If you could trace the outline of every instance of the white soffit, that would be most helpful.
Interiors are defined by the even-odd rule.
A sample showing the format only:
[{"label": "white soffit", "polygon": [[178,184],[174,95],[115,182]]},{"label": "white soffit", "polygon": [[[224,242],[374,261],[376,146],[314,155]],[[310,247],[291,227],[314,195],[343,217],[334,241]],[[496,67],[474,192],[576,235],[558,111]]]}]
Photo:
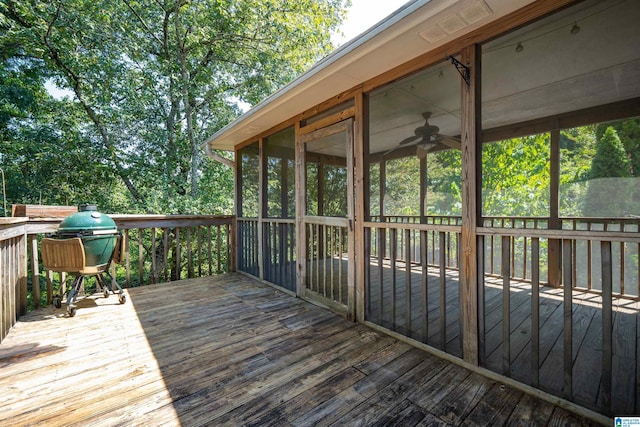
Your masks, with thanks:
[{"label": "white soffit", "polygon": [[266,99],[207,139],[206,143],[213,149],[232,150],[234,146],[287,120],[337,95],[476,29],[533,2],[533,0],[417,0],[409,3],[350,42],[345,44],[317,63],[308,71]]}]

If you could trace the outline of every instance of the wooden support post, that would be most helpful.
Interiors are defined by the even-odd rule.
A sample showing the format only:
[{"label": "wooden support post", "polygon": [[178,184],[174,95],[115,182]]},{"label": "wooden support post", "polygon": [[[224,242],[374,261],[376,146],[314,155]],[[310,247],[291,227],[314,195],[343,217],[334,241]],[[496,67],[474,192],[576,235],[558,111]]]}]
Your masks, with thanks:
[{"label": "wooden support post", "polygon": [[235,165],[235,181],[234,202],[234,206],[236,214],[233,221],[233,229],[231,230],[233,233],[231,241],[232,245],[230,250],[231,254],[231,262],[230,271],[236,271],[239,263],[241,268],[245,265],[244,249],[245,251],[244,242],[241,235],[241,226],[244,230],[244,223],[238,222],[238,218],[243,218],[242,199],[242,188],[243,184],[242,175],[242,157],[240,151],[236,150],[234,153]]},{"label": "wooden support post", "polygon": [[[379,207],[380,211],[379,218],[380,222],[382,223],[386,222],[385,213],[385,207],[386,183],[386,161],[382,159],[379,165]],[[386,229],[382,229],[381,242],[381,246],[382,258],[385,258],[387,249],[386,248]]]},{"label": "wooden support post", "polygon": [[365,315],[365,297],[371,297],[365,290],[366,283],[368,283],[368,269],[370,253],[370,239],[365,239],[364,221],[368,220],[369,204],[369,189],[368,172],[370,167],[368,160],[369,149],[368,130],[368,120],[369,116],[367,99],[360,93],[355,96],[355,119],[353,129],[353,141],[355,161],[355,210],[354,214],[355,232],[355,261],[356,267],[355,276],[356,280],[355,287],[355,319],[361,323],[366,320]]},{"label": "wooden support post", "polygon": [[296,121],[295,130],[296,137],[295,150],[295,174],[296,178],[295,189],[296,231],[296,257],[297,261],[296,272],[296,295],[303,298],[306,282],[307,245],[306,230],[304,220],[306,213],[306,190],[305,149],[304,144],[300,139],[300,123]]},{"label": "wooden support post", "polygon": [[[562,224],[559,218],[559,192],[560,170],[560,131],[558,128],[558,121],[554,120],[553,128],[551,132],[550,163],[550,214],[548,226],[549,229],[561,229]],[[557,239],[549,239],[548,244],[548,281],[550,286],[559,287],[562,282],[562,257],[561,240]]]},{"label": "wooden support post", "polygon": [[347,229],[348,241],[348,255],[347,288],[348,294],[347,298],[348,316],[349,320],[355,320],[356,316],[355,296],[356,280],[356,267],[357,261],[356,256],[356,252],[355,213],[355,175],[354,152],[354,130],[353,119],[350,119],[346,132],[346,147],[347,189],[347,217],[348,225]]},{"label": "wooden support post", "polygon": [[265,277],[265,264],[267,264],[265,259],[267,252],[265,249],[269,245],[268,236],[265,236],[265,225],[264,218],[266,217],[267,199],[267,165],[265,145],[265,139],[259,139],[259,170],[258,181],[259,185],[258,198],[258,204],[257,249],[259,278],[264,281]]},{"label": "wooden support post", "polygon": [[479,45],[473,45],[461,50],[461,62],[470,68],[470,82],[468,86],[461,78],[461,90],[462,126],[461,130],[462,170],[462,268],[460,286],[462,306],[461,311],[461,328],[463,335],[463,359],[472,364],[478,364],[478,289],[477,228],[481,219],[481,119],[481,49]]}]

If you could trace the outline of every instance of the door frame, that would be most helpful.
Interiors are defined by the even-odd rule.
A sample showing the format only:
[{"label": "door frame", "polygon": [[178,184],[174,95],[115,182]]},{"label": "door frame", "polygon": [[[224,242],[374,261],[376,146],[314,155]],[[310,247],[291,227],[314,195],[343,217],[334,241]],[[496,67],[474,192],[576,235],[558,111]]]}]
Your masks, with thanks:
[{"label": "door frame", "polygon": [[[297,285],[296,289],[298,296],[316,304],[324,306],[346,316],[350,319],[355,319],[356,256],[355,243],[355,192],[354,131],[354,117],[349,118],[320,128],[313,127],[307,132],[297,124],[296,129],[296,215]],[[306,162],[306,144],[336,134],[344,133],[346,149],[347,191],[347,217],[309,216],[306,211],[307,201]],[[320,298],[316,293],[307,290],[307,237],[306,228],[308,224],[313,224],[346,227],[347,231],[347,302],[346,306],[326,298]]]}]

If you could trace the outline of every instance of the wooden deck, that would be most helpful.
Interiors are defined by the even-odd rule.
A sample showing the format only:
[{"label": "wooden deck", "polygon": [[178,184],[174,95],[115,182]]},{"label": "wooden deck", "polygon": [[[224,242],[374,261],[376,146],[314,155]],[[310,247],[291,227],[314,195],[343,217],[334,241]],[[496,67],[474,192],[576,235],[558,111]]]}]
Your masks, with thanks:
[{"label": "wooden deck", "polygon": [[80,302],[76,318],[67,318],[64,310],[47,306],[22,318],[0,346],[0,425],[94,426],[133,425],[403,425],[593,425],[590,421],[372,330],[238,274],[228,275],[129,289],[127,303],[121,306],[113,295],[108,300],[97,294]]}]

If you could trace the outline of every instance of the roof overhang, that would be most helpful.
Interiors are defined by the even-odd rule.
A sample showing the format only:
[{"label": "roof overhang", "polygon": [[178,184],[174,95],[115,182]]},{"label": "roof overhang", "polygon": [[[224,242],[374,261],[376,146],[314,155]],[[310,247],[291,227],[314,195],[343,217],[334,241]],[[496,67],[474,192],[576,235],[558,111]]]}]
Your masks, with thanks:
[{"label": "roof overhang", "polygon": [[205,149],[233,150],[234,146],[260,134],[315,106],[428,52],[434,50],[483,26],[515,11],[534,1],[532,0],[415,0],[407,4],[353,40],[345,44],[317,63],[309,70],[276,92],[204,141]]}]

